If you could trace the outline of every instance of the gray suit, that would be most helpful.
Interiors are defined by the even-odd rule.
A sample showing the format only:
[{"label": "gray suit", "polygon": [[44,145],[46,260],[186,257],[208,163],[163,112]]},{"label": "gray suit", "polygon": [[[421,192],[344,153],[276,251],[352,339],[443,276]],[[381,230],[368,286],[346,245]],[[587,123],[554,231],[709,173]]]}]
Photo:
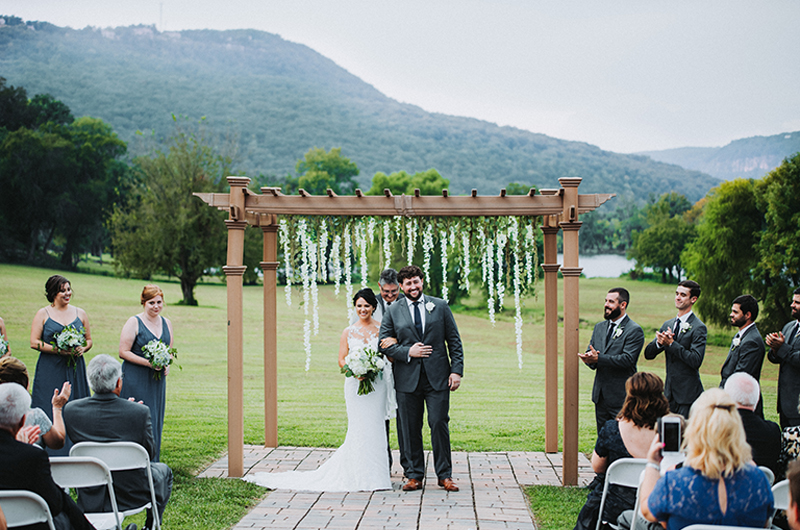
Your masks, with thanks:
[{"label": "gray suit", "polygon": [[793,320],[784,326],[782,331],[785,338],[784,344],[777,350],[769,350],[768,359],[773,363],[780,364],[777,407],[780,416],[781,428],[800,425],[800,412],[798,412],[798,401],[800,397],[800,331],[791,336],[799,321]]},{"label": "gray suit", "polygon": [[[645,358],[649,360],[655,359],[663,350],[665,356],[666,370],[665,395],[669,401],[671,412],[679,413],[687,417],[691,405],[703,391],[699,370],[704,358],[707,334],[707,329],[703,322],[693,313],[685,321],[691,327],[684,332],[678,332],[672,344],[666,347],[659,346],[655,339],[645,347]],[[663,324],[660,331],[664,332],[668,329],[674,329],[676,319],[670,319]]]},{"label": "gray suit", "polygon": [[[74,443],[85,441],[100,442],[110,442],[125,441],[138,443],[144,447],[152,459],[155,449],[149,408],[145,405],[123,399],[112,393],[101,394],[95,393],[93,396],[69,402],[63,409],[64,420],[67,432]],[[113,471],[113,478],[119,510],[125,510],[140,506],[151,501],[145,470]],[[151,467],[160,519],[171,494],[173,475],[169,467],[163,463],[151,462]],[[88,513],[99,511],[109,511],[111,508],[105,488],[87,488],[79,494],[79,505]],[[148,509],[146,528],[152,528],[151,514]]]},{"label": "gray suit", "polygon": [[638,358],[644,343],[644,334],[640,326],[635,323],[627,314],[620,322],[608,344],[606,344],[606,336],[610,321],[599,322],[594,328],[590,342],[590,346],[594,347],[599,353],[597,362],[586,365],[596,371],[591,400],[595,403],[597,428],[598,433],[607,420],[613,419],[622,407],[626,396],[625,385],[626,380],[637,371],[636,367]]},{"label": "gray suit", "polygon": [[[765,346],[762,337],[755,324],[753,324],[744,333],[740,338],[740,342],[738,346],[734,347],[732,341],[730,350],[721,370],[721,379],[720,388],[724,388],[725,383],[730,375],[739,372],[745,372],[752,376],[756,381],[760,381],[760,375],[763,363],[765,352]],[[763,397],[760,393],[759,401],[755,411],[758,416],[763,418]]]},{"label": "gray suit", "polygon": [[[452,470],[449,431],[449,377],[451,373],[463,375],[463,352],[460,336],[450,308],[445,301],[425,295],[424,301],[433,303],[433,309],[429,312],[422,303],[419,311],[426,311],[423,337],[419,335],[410,314],[407,302],[403,300],[387,307],[381,324],[380,338],[395,337],[398,343],[381,350],[396,361],[393,365],[398,404],[398,414],[401,419],[399,436],[403,437],[402,447],[409,467],[405,470],[408,478],[422,480],[425,474],[422,432],[423,408],[427,408],[436,472],[439,479],[451,478]],[[426,358],[411,358],[408,351],[417,341],[432,347],[432,354]]]}]

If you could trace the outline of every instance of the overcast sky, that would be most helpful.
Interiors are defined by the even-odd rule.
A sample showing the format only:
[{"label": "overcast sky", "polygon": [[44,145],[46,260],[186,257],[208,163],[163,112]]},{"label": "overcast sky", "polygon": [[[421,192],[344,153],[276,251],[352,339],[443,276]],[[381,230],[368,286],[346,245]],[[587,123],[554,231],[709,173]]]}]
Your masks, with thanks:
[{"label": "overcast sky", "polygon": [[0,13],[77,28],[96,26],[156,25],[159,30],[256,28],[313,48],[390,97],[435,112],[472,117],[565,139],[583,141],[620,153],[687,146],[720,146],[738,138],[800,130],[800,0],[741,0],[579,0],[279,0],[1,0]]}]

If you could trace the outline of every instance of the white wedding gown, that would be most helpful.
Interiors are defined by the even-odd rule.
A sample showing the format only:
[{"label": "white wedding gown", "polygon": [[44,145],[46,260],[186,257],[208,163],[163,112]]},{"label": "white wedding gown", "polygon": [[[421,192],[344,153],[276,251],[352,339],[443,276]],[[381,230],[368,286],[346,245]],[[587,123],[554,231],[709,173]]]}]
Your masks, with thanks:
[{"label": "white wedding gown", "polygon": [[[366,395],[357,395],[359,382],[356,378],[345,377],[344,391],[348,420],[348,428],[344,443],[318,469],[311,471],[293,471],[278,473],[260,472],[244,477],[244,480],[272,489],[285,489],[322,492],[344,492],[392,489],[388,459],[385,419],[393,415],[396,405],[391,363],[386,361],[382,377],[375,378],[374,391]],[[377,350],[378,340],[377,333],[365,337],[357,326],[349,326],[348,331],[348,349],[352,351],[368,347]]]}]

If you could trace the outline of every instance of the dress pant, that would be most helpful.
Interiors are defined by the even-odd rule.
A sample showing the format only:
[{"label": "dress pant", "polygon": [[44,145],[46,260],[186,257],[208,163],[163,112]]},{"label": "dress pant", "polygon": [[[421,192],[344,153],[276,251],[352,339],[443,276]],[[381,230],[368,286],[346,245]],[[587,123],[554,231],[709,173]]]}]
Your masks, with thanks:
[{"label": "dress pant", "polygon": [[688,419],[691,406],[691,404],[680,404],[676,402],[669,402],[670,413],[676,413],[682,415],[686,419]]},{"label": "dress pant", "polygon": [[782,410],[781,412],[780,410],[779,415],[780,426],[782,430],[788,427],[796,426],[800,425],[800,418],[790,418],[785,415]]},{"label": "dress pant", "polygon": [[451,451],[449,433],[449,389],[438,391],[433,389],[423,368],[420,374],[419,384],[413,393],[397,392],[398,407],[403,416],[399,426],[404,439],[402,445],[408,465],[405,469],[408,478],[423,481],[425,474],[425,463],[422,434],[423,416],[427,408],[428,422],[431,431],[431,442],[433,451],[435,471],[439,479],[450,478],[452,474]]},{"label": "dress pant", "polygon": [[599,434],[602,428],[608,420],[615,419],[622,407],[622,405],[614,405],[610,404],[601,396],[599,401],[595,405],[597,433]]}]

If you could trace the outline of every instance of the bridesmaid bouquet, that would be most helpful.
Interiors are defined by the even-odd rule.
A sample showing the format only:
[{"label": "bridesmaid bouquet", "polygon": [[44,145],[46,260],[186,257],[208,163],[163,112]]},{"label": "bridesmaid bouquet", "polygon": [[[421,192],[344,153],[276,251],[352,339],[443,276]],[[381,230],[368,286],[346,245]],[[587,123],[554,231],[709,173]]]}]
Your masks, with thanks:
[{"label": "bridesmaid bouquet", "polygon": [[385,363],[380,353],[370,348],[365,348],[354,351],[351,351],[345,358],[345,364],[340,371],[348,377],[354,377],[360,379],[358,391],[358,395],[365,395],[374,391],[374,380],[380,376],[382,378],[382,372]]},{"label": "bridesmaid bouquet", "polygon": [[177,355],[177,349],[168,347],[164,342],[154,339],[147,343],[142,349],[144,356],[151,364],[155,372],[155,379],[160,380],[163,368],[172,364]]},{"label": "bridesmaid bouquet", "polygon": [[62,331],[55,335],[54,340],[51,344],[59,350],[65,351],[69,352],[67,363],[69,367],[74,368],[78,365],[75,353],[75,349],[80,346],[86,346],[87,342],[83,331],[78,329],[71,325],[63,327]]},{"label": "bridesmaid bouquet", "polygon": [[0,356],[2,356],[9,352],[9,344],[1,335],[0,338]]}]

